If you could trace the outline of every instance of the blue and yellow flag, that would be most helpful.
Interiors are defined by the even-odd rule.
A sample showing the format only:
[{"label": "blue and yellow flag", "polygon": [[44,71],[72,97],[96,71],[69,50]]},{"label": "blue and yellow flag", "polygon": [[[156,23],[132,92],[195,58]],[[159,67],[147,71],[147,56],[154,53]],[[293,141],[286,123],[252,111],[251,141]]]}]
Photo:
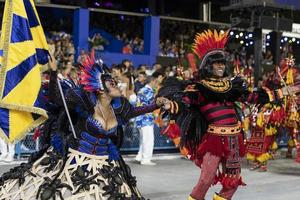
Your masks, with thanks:
[{"label": "blue and yellow flag", "polygon": [[5,4],[0,42],[0,136],[8,142],[13,143],[21,139],[34,128],[45,121],[48,117],[46,112],[43,108],[43,103],[40,98],[41,76],[40,66],[48,63],[48,46],[46,40],[33,0],[6,0]]}]

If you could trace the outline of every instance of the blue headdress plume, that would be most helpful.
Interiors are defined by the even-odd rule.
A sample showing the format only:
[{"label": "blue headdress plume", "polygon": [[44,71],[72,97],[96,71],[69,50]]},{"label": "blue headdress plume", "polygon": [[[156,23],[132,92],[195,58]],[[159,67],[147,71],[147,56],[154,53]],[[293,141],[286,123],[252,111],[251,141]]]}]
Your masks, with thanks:
[{"label": "blue headdress plume", "polygon": [[105,72],[103,68],[103,62],[100,60],[95,61],[94,52],[93,50],[91,53],[91,56],[87,56],[86,60],[82,63],[81,64],[80,84],[82,85],[84,90],[91,92],[95,92],[104,91],[104,87],[102,79],[102,76]]}]

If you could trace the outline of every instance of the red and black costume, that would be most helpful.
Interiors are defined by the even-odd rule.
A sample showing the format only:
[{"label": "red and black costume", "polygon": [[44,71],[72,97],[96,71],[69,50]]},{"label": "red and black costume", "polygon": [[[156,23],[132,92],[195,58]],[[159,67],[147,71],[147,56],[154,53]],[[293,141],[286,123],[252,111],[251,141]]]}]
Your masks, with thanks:
[{"label": "red and black costume", "polygon": [[[244,185],[240,175],[241,170],[240,159],[245,153],[243,138],[239,116],[235,102],[248,93],[246,82],[239,77],[231,78],[226,77],[226,70],[223,78],[216,79],[212,77],[212,64],[216,62],[220,62],[225,64],[225,53],[223,48],[227,40],[227,36],[228,32],[218,34],[216,31],[212,32],[209,30],[201,34],[198,34],[195,41],[194,50],[197,55],[203,59],[199,69],[201,80],[196,80],[189,82],[180,82],[176,80],[166,80],[158,95],[165,96],[172,100],[169,112],[172,121],[165,132],[172,138],[181,137],[181,144],[187,148],[192,159],[198,166],[202,168],[201,175],[197,184],[190,195],[189,199],[203,200],[207,191],[211,185],[220,182],[223,187],[219,194],[215,194],[214,200],[231,199],[236,190],[239,185]],[[222,172],[218,170],[220,162],[222,165]]]}]

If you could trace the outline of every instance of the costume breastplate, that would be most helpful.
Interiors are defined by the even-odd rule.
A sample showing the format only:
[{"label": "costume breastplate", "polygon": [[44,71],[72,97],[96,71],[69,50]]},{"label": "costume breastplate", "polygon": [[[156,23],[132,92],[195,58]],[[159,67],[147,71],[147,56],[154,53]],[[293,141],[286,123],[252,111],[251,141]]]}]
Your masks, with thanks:
[{"label": "costume breastplate", "polygon": [[79,141],[78,150],[85,153],[97,155],[109,155],[117,152],[117,150],[110,138],[111,137],[115,135],[117,128],[117,126],[108,130],[107,131],[103,129],[100,123],[91,116],[90,116],[86,119],[85,124],[85,129],[80,132],[80,137]]}]

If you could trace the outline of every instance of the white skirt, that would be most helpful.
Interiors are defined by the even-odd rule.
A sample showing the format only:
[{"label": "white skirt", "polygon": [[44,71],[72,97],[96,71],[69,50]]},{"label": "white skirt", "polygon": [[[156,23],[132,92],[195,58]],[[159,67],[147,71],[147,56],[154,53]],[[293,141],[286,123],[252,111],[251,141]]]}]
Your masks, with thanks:
[{"label": "white skirt", "polygon": [[69,148],[69,152],[67,160],[63,167],[63,158],[57,158],[57,154],[50,147],[44,155],[30,166],[26,166],[29,164],[24,164],[16,168],[14,173],[3,174],[2,178],[5,180],[0,187],[0,199],[11,200],[33,200],[40,199],[44,200],[49,199],[82,200],[127,200],[140,200],[144,199],[140,194],[136,187],[128,185],[125,179],[126,173],[120,166],[119,162],[108,162],[108,156],[99,156],[83,153]]}]

